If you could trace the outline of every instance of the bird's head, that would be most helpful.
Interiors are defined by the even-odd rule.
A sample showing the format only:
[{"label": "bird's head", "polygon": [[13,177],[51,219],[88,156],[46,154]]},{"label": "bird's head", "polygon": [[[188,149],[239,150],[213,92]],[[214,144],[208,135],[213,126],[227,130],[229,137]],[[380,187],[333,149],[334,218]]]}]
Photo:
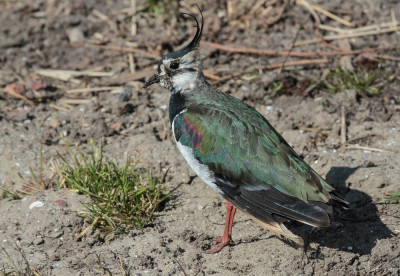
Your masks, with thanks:
[{"label": "bird's head", "polygon": [[195,35],[191,42],[183,48],[174,52],[172,52],[162,57],[162,58],[158,63],[158,73],[155,74],[146,81],[144,85],[145,88],[155,83],[160,83],[161,86],[171,91],[172,93],[184,91],[189,91],[193,89],[203,82],[205,82],[204,76],[202,72],[202,61],[200,57],[199,49],[198,49],[202,34],[203,26],[203,16],[200,9],[199,9],[202,21],[200,26],[196,16],[191,14],[183,13],[183,15],[187,15],[194,19],[197,26],[197,30]]}]

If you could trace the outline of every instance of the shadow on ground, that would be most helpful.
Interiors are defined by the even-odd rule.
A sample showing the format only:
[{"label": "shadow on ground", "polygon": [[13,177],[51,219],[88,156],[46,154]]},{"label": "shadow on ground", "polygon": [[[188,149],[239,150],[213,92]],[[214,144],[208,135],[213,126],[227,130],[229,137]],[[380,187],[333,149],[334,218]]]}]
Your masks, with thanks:
[{"label": "shadow on ground", "polygon": [[350,208],[342,211],[332,223],[329,228],[316,231],[310,238],[310,242],[316,242],[324,246],[350,252],[357,253],[361,255],[370,254],[377,240],[388,238],[394,235],[380,219],[378,213],[378,209],[369,195],[361,191],[347,188],[346,181],[352,174],[360,168],[360,166],[352,168],[346,167],[332,167],[326,176],[326,180],[340,192],[344,195],[346,200],[350,203]]},{"label": "shadow on ground", "polygon": [[[314,228],[295,221],[288,222],[287,225],[291,231],[305,239],[306,243],[316,243],[322,246],[363,255],[370,254],[376,243],[376,241],[391,237],[394,233],[379,219],[378,210],[371,197],[367,194],[361,191],[347,188],[346,181],[352,174],[362,167],[360,166],[352,168],[346,167],[332,167],[326,176],[326,180],[340,192],[350,204],[349,208],[341,211],[333,220],[330,227],[323,229]],[[322,258],[320,250],[308,250],[310,258]],[[245,242],[241,241],[235,244],[236,245],[243,243],[256,242],[265,238],[254,238],[250,241]],[[285,243],[296,248],[291,242],[282,240]],[[268,239],[274,237],[269,235]]]}]

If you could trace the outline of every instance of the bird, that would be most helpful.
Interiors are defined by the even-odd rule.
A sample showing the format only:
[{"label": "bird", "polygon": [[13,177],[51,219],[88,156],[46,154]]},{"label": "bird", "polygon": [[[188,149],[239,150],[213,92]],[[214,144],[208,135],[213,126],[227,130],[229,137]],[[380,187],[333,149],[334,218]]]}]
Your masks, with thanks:
[{"label": "bird", "polygon": [[192,170],[210,187],[225,199],[226,214],[224,234],[216,239],[208,253],[217,253],[230,244],[234,217],[237,209],[242,211],[256,222],[270,231],[280,238],[298,246],[304,246],[303,239],[286,228],[284,222],[297,221],[315,227],[328,227],[333,217],[335,206],[344,206],[349,205],[342,195],[330,185],[293,150],[288,143],[259,112],[242,101],[219,90],[208,83],[202,71],[203,66],[199,46],[203,31],[204,19],[200,9],[197,5],[201,16],[201,27],[195,14],[181,13],[195,21],[197,30],[193,39],[183,48],[165,55],[158,62],[157,72],[144,83],[144,88],[157,83],[171,92],[169,103],[169,117],[173,135],[178,149]]}]

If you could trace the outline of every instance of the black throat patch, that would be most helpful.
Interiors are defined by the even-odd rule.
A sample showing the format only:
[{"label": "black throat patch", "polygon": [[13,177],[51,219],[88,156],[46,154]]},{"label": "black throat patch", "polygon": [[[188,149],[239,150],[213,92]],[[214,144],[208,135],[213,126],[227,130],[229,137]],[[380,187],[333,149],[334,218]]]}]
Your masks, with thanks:
[{"label": "black throat patch", "polygon": [[186,98],[182,93],[178,92],[171,94],[169,105],[169,117],[171,124],[176,115],[177,115],[183,110],[186,108]]}]

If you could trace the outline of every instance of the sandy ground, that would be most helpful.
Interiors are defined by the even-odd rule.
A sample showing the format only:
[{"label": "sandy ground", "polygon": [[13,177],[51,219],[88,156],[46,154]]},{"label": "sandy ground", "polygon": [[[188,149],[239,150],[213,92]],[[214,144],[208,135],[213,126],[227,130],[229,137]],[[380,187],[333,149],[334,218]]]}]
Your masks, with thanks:
[{"label": "sandy ground", "polygon": [[[22,184],[7,168],[30,180],[30,167],[37,172],[40,166],[40,151],[43,151],[46,181],[51,184],[51,164],[57,157],[56,151],[66,152],[60,133],[71,143],[87,150],[90,137],[96,141],[105,136],[105,155],[121,163],[129,155],[143,161],[142,165],[153,170],[155,175],[161,175],[168,169],[168,188],[182,184],[165,206],[143,230],[135,230],[105,242],[94,229],[78,240],[77,235],[88,226],[76,214],[83,209],[81,203],[90,199],[63,189],[52,189],[34,192],[20,200],[0,199],[0,274],[14,271],[13,263],[22,271],[26,271],[25,254],[31,268],[41,275],[116,275],[224,275],[398,275],[400,271],[399,223],[400,209],[398,204],[380,204],[386,193],[400,190],[400,96],[399,61],[354,55],[349,60],[355,66],[369,66],[376,70],[387,69],[392,78],[381,83],[379,96],[369,98],[353,89],[345,89],[336,94],[327,93],[318,82],[328,71],[339,67],[340,57],[331,58],[327,64],[288,68],[282,71],[263,71],[261,75],[246,75],[216,84],[221,90],[245,101],[261,112],[304,159],[344,195],[352,207],[332,223],[331,227],[315,231],[311,236],[307,257],[301,265],[302,251],[283,242],[239,212],[233,228],[233,244],[214,256],[205,253],[214,238],[222,234],[225,210],[222,199],[195,176],[177,150],[170,132],[167,107],[169,92],[157,86],[142,90],[144,79],[154,73],[154,59],[141,53],[133,53],[137,73],[131,74],[128,54],[120,51],[83,47],[82,43],[137,48],[153,55],[167,53],[171,48],[176,49],[193,34],[192,23],[184,20],[174,21],[173,17],[141,12],[137,15],[137,35],[130,34],[129,1],[78,1],[64,2],[39,0],[0,3],[0,87],[3,91],[11,83],[22,83],[26,88],[23,95],[34,102],[34,106],[7,93],[0,93],[0,187],[8,189],[21,188]],[[316,38],[312,17],[303,7],[290,2],[277,22],[264,23],[266,18],[255,13],[245,17],[252,7],[242,1],[233,6],[233,12],[228,14],[227,4],[218,4],[214,1],[199,1],[205,20],[203,40],[244,48],[288,50],[296,35],[298,41]],[[359,26],[389,22],[391,11],[400,19],[398,1],[335,1],[320,5],[333,10],[342,10],[341,16]],[[288,58],[232,54],[202,45],[206,73],[223,76],[256,66],[284,62]],[[352,49],[399,45],[399,34],[391,33],[353,38],[348,40]],[[64,81],[39,75],[38,69],[85,70],[111,72],[109,77],[77,76]],[[67,93],[71,88],[121,86],[132,90],[132,95],[122,102],[120,92]],[[297,52],[324,52],[332,50],[320,43],[293,48]],[[347,148],[341,145],[341,112],[343,106],[346,114]],[[290,229],[304,236],[311,228],[291,222]],[[36,90],[27,84],[33,77],[46,87]],[[274,85],[282,81],[284,85],[276,97],[271,97]],[[322,23],[334,27],[345,27],[323,16]],[[284,1],[279,1],[271,9],[277,14]],[[34,201],[45,203],[42,207],[29,208]],[[398,56],[398,50],[380,53],[390,56]],[[86,100],[78,104],[64,102],[72,99]],[[111,127],[118,122],[123,127],[117,132]],[[71,47],[71,40],[82,44],[78,47]],[[184,4],[178,11],[186,11],[190,5]],[[138,10],[147,2],[138,0]],[[63,199],[65,208],[54,203]]]}]

